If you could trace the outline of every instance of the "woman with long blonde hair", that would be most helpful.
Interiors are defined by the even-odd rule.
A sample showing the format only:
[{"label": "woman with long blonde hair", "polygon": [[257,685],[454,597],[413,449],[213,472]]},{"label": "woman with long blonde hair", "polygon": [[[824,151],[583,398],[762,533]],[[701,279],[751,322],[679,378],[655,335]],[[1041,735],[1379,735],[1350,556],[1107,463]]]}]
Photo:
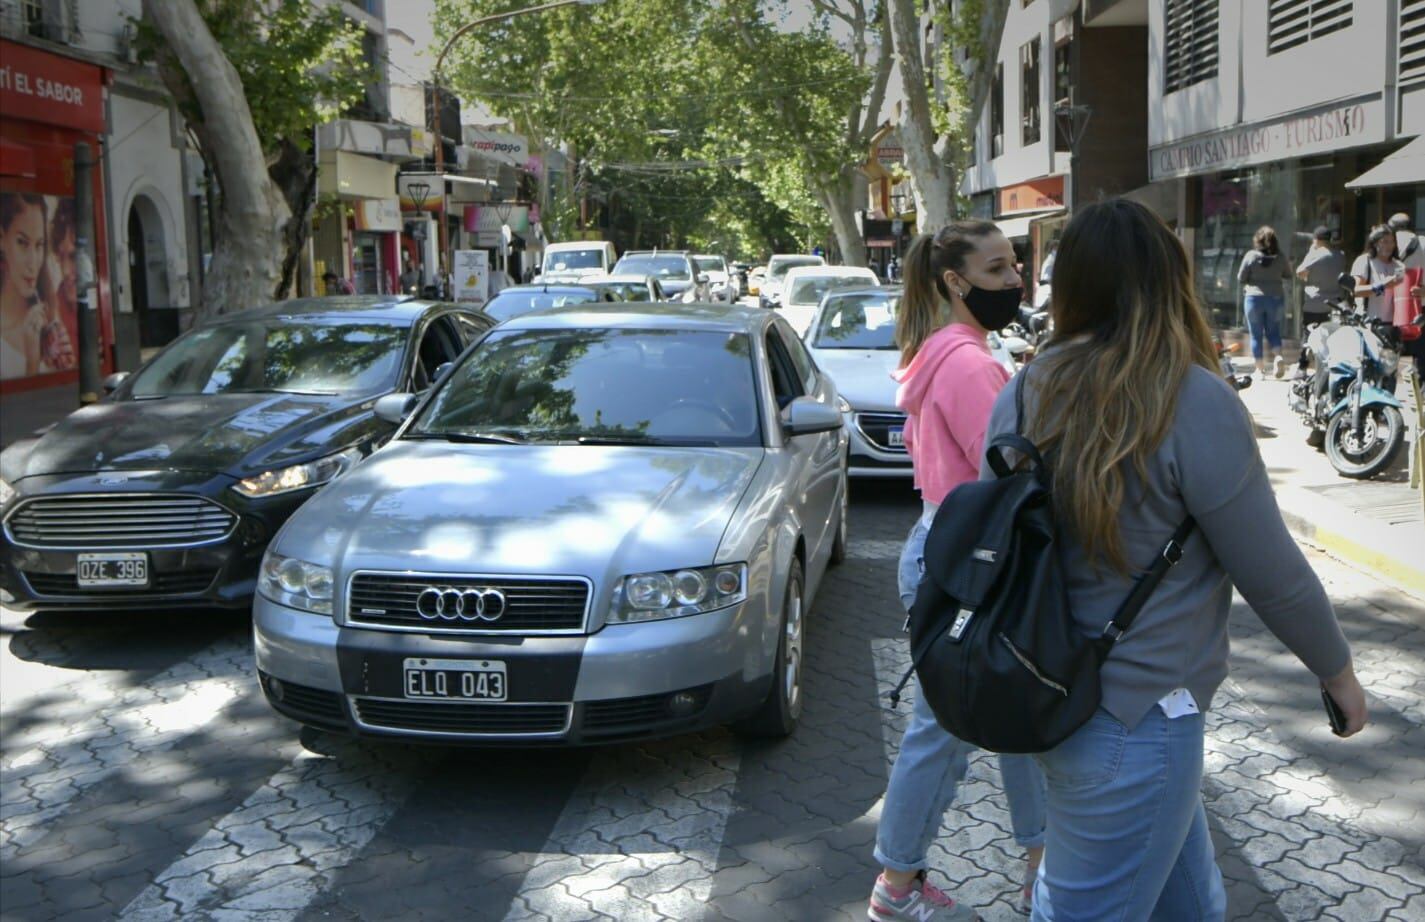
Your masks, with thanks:
[{"label": "woman with long blonde hair", "polygon": [[1155,214],[1130,200],[1115,200],[1083,207],[1065,229],[1057,259],[1052,307],[1055,340],[1001,393],[991,414],[989,437],[1016,427],[1015,391],[1024,389],[1024,431],[1049,461],[1073,618],[1087,635],[1098,637],[1129,589],[1188,515],[1198,523],[1182,554],[1101,667],[1102,702],[1096,714],[1063,744],[1037,757],[1048,781],[1048,836],[1034,896],[1036,922],[1114,919],[1221,920],[1226,902],[1201,799],[1204,716],[1228,670],[1228,613],[1234,586],[1267,626],[1319,679],[1347,716],[1343,737],[1358,732],[1366,722],[1366,701],[1329,599],[1284,525],[1256,445],[1250,415],[1217,370],[1213,345],[1182,244]]}]

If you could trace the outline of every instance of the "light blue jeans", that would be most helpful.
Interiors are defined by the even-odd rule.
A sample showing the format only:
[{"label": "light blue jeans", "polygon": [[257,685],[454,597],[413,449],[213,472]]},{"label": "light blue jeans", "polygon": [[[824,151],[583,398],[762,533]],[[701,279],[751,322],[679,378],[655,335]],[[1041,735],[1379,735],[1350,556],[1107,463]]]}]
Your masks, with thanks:
[{"label": "light blue jeans", "polygon": [[1284,300],[1281,296],[1258,295],[1246,295],[1244,299],[1246,319],[1250,336],[1252,353],[1255,359],[1260,360],[1264,358],[1266,346],[1279,352],[1282,347],[1281,326],[1284,308]]},{"label": "light blue jeans", "polygon": [[1032,922],[1139,922],[1218,922],[1225,917],[1226,899],[1221,874],[1216,864],[1200,790],[1203,759],[1204,717],[1200,714],[1170,719],[1157,706],[1131,731],[1101,707],[1089,721],[1055,749],[1037,756],[1048,782],[1048,833],[1044,858],[1035,887]]},{"label": "light blue jeans", "polygon": [[[882,807],[874,856],[882,867],[906,872],[924,869],[929,848],[967,770],[968,755],[975,748],[940,728],[916,680],[913,695],[913,709],[891,774]],[[1046,782],[1033,756],[1001,755],[999,761],[1015,841],[1024,848],[1045,844]],[[923,551],[928,529],[918,521],[911,531],[901,554],[898,576],[900,599],[908,611],[923,573]]]}]

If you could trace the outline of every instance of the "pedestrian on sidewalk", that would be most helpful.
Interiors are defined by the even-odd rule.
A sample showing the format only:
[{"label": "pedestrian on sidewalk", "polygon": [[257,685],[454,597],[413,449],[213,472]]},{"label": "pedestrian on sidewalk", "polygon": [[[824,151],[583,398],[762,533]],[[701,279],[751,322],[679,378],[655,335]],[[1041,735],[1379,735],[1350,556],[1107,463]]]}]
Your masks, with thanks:
[{"label": "pedestrian on sidewalk", "polygon": [[1227,904],[1201,797],[1205,716],[1228,669],[1228,616],[1234,586],[1271,631],[1319,678],[1347,715],[1344,737],[1358,732],[1367,722],[1366,701],[1330,600],[1282,521],[1246,409],[1219,371],[1184,245],[1150,209],[1122,198],[1083,207],[1064,231],[1055,276],[1055,340],[1005,388],[994,405],[987,439],[1016,429],[1016,390],[1023,388],[1023,432],[1049,460],[1071,612],[1081,631],[1098,637],[1144,568],[1189,515],[1197,524],[1181,555],[1101,666],[1101,707],[1080,729],[1055,748],[1036,757],[1048,781],[1046,851],[1034,894],[1033,922],[1121,919],[1223,920]]},{"label": "pedestrian on sidewalk", "polygon": [[1363,301],[1368,317],[1392,322],[1394,317],[1393,289],[1405,280],[1404,264],[1396,257],[1397,235],[1389,226],[1384,224],[1373,227],[1368,236],[1365,249],[1352,265],[1351,274],[1356,280],[1355,296]]},{"label": "pedestrian on sidewalk", "polygon": [[[897,316],[896,337],[902,353],[897,405],[907,412],[905,440],[924,507],[904,546],[897,572],[902,605],[909,611],[923,572],[923,550],[935,509],[955,486],[978,477],[989,411],[1009,375],[988,353],[987,332],[1005,327],[1017,314],[1022,290],[1013,247],[994,223],[975,221],[954,223],[932,236],[918,236],[908,251],[905,264],[905,289]],[[913,708],[885,794],[874,855],[883,869],[874,886],[868,910],[870,920],[932,922],[978,919],[976,912],[926,882],[927,853],[966,770],[971,746],[940,728],[916,681]],[[1027,901],[1043,850],[1045,782],[1031,756],[1002,755],[999,759],[1015,840],[1028,851],[1023,898]]]},{"label": "pedestrian on sidewalk", "polygon": [[1337,296],[1338,280],[1347,268],[1345,254],[1331,243],[1329,227],[1321,225],[1314,229],[1311,247],[1298,266],[1295,275],[1304,282],[1305,299],[1302,306],[1303,328],[1326,321],[1329,317],[1334,297]]},{"label": "pedestrian on sidewalk", "polygon": [[1281,353],[1282,344],[1281,327],[1284,308],[1284,282],[1291,278],[1291,265],[1280,252],[1276,233],[1271,226],[1261,226],[1255,234],[1252,248],[1243,257],[1238,276],[1243,285],[1245,313],[1250,336],[1253,355],[1259,377],[1265,378],[1267,355],[1269,350],[1274,377],[1281,378],[1284,373],[1284,363]]}]

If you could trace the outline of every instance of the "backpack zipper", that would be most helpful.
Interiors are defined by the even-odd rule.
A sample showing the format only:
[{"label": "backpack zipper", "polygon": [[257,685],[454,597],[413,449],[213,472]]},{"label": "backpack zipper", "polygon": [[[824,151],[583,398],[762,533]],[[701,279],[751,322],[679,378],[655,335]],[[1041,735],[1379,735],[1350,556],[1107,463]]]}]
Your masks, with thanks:
[{"label": "backpack zipper", "polygon": [[1067,688],[1045,676],[1035,664],[1021,651],[1015,645],[1004,633],[1000,631],[998,635],[1018,661],[1036,677],[1043,684],[1057,691],[1065,697],[1069,695]]}]

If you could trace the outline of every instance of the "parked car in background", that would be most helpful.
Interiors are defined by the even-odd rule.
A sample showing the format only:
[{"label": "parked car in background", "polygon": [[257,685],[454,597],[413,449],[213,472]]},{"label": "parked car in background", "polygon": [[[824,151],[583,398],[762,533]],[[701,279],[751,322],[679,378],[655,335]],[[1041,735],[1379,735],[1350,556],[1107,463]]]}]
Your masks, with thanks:
[{"label": "parked car in background", "polygon": [[793,731],[803,706],[804,624],[827,567],[846,552],[845,438],[834,387],[779,316],[738,306],[625,304],[543,311],[512,319],[481,340],[425,399],[393,394],[377,411],[405,421],[393,441],[294,516],[267,554],[254,615],[256,664],[263,690],[274,709],[310,727],[372,736],[490,744],[578,744],[675,734],[729,722],[754,735],[785,736]]},{"label": "parked car in background", "polygon": [[610,271],[617,258],[613,243],[606,241],[568,241],[546,244],[541,270],[538,276],[540,282],[547,284],[577,282],[586,276],[604,274]]},{"label": "parked car in background", "polygon": [[708,276],[708,298],[715,301],[734,302],[739,296],[729,268],[724,257],[710,254],[695,254],[694,259],[695,265],[699,272]]},{"label": "parked car in background", "polygon": [[609,290],[618,295],[618,300],[641,302],[657,302],[669,300],[658,280],[651,276],[629,275],[589,276],[580,284],[596,290]]},{"label": "parked car in background", "polygon": [[826,265],[825,259],[820,256],[805,254],[781,254],[772,256],[767,265],[764,276],[759,284],[759,307],[770,308],[777,306],[781,301],[784,280],[787,273],[791,268]]},{"label": "parked car in background", "polygon": [[615,266],[612,274],[652,276],[658,280],[669,300],[688,303],[709,301],[708,276],[697,268],[692,256],[686,251],[628,251]]},{"label": "parked car in background", "polygon": [[112,376],[108,398],[69,415],[37,439],[22,441],[0,453],[0,599],[19,610],[220,606],[244,609],[251,602],[262,552],[292,512],[392,435],[395,425],[376,416],[373,405],[385,393],[422,391],[472,342],[495,324],[487,314],[465,306],[383,297],[340,296],[295,300],[225,316],[180,336],[130,376]]},{"label": "parked car in background", "polygon": [[881,282],[873,271],[864,267],[826,266],[800,266],[790,269],[784,277],[783,294],[777,309],[800,335],[804,335],[811,325],[822,298],[830,291],[877,286]]},{"label": "parked car in background", "polygon": [[574,304],[599,301],[616,301],[621,299],[614,291],[602,289],[589,285],[562,285],[528,284],[508,287],[483,305],[483,310],[497,322],[502,322],[516,316],[534,311]]},{"label": "parked car in background", "polygon": [[[905,415],[895,404],[897,385],[890,375],[900,365],[900,353],[895,341],[895,320],[902,288],[876,286],[832,291],[823,298],[804,340],[818,365],[836,384],[849,441],[848,470],[850,477],[891,478],[912,476],[911,463],[904,444]],[[992,332],[987,342],[995,359],[1013,374],[1017,363],[1001,338]]]},{"label": "parked car in background", "polygon": [[[751,296],[756,296],[760,294],[761,287],[764,283],[766,270],[766,266],[754,266],[748,270],[748,288],[747,293]],[[760,308],[767,306],[759,301]]]}]

